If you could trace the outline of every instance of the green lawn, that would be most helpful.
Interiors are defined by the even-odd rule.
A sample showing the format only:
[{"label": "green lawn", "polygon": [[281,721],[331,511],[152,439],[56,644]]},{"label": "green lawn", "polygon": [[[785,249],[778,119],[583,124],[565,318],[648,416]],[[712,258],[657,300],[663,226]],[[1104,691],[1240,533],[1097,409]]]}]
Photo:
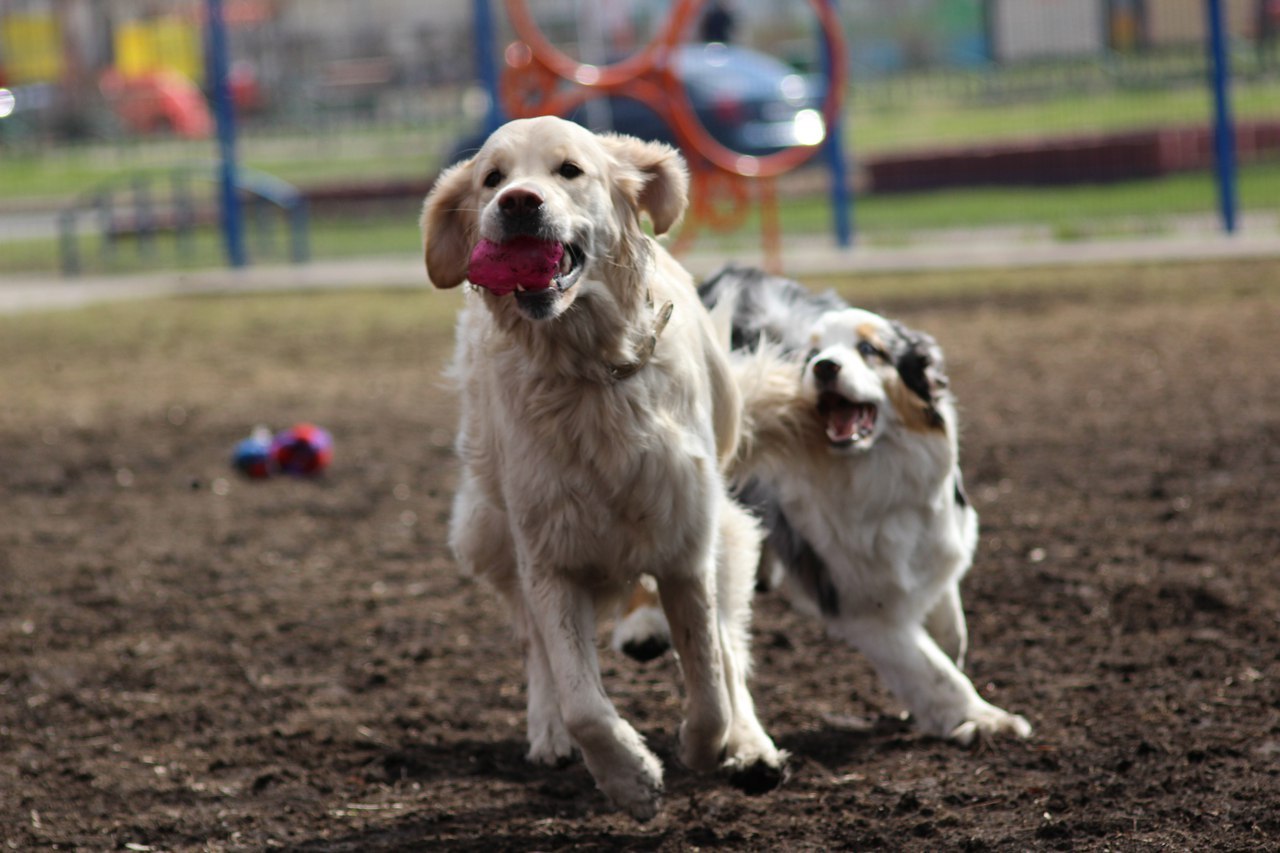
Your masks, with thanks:
[{"label": "green lawn", "polygon": [[[270,135],[242,134],[238,148],[243,165],[297,185],[312,186],[338,182],[405,179],[422,179],[434,173],[449,143],[464,131],[461,119],[425,127],[346,129],[329,133]],[[0,203],[7,199],[63,199],[125,177],[137,175],[157,175],[185,165],[208,163],[210,176],[218,153],[212,140],[133,140],[61,147],[48,151],[0,151]]]},{"label": "green lawn", "polygon": [[[854,161],[880,153],[942,144],[1204,122],[1210,110],[1206,88],[1191,83],[1196,57],[1180,56],[1168,67],[1169,85],[1140,88],[1118,84],[1115,67],[1102,63],[1020,68],[1002,72],[932,72],[851,87],[848,138]],[[1166,230],[1169,216],[1215,212],[1215,188],[1208,172],[1118,184],[1053,188],[979,188],[857,198],[854,217],[861,241],[900,244],[914,232],[934,229],[1014,225],[1043,226],[1062,239]],[[246,130],[239,145],[244,165],[299,185],[423,178],[433,174],[448,146],[468,129],[452,101],[442,96],[430,108],[449,119],[431,122],[425,116],[393,126],[327,125],[308,132]],[[125,184],[135,174],[157,175],[181,164],[206,163],[212,178],[213,143],[145,140],[27,152],[0,149],[0,201],[39,198],[60,202],[111,180]],[[312,219],[311,253],[316,259],[418,251],[416,218],[405,206],[392,212]],[[107,255],[96,237],[82,236],[79,247],[88,271],[208,266],[222,262],[217,236],[206,230],[189,247],[175,248],[170,238],[159,240],[154,257],[141,257],[129,240]],[[1280,117],[1280,78],[1255,74],[1237,77],[1233,92],[1236,115],[1243,120]],[[1280,209],[1280,160],[1243,169],[1239,187],[1244,211]],[[0,271],[51,271],[57,268],[57,246],[48,240],[0,243]],[[831,215],[825,196],[784,199],[781,219],[788,234],[828,233]],[[758,220],[752,216],[739,232],[711,236],[709,245],[736,248],[757,240]],[[249,248],[255,260],[284,259],[283,246],[268,252],[251,240]],[[1141,66],[1148,79],[1158,79],[1163,64]],[[193,188],[209,197],[213,184],[204,181]],[[84,216],[81,227],[88,233],[91,216]]]},{"label": "green lawn", "polygon": [[[221,235],[212,227],[197,228],[186,243],[180,244],[172,233],[157,234],[148,246],[130,236],[108,245],[85,222],[77,242],[82,273],[121,273],[152,269],[198,269],[222,265],[225,258]],[[309,243],[313,260],[416,253],[420,251],[417,221],[413,212],[405,211],[398,215],[316,218],[311,221]],[[0,243],[0,272],[49,273],[60,269],[59,245],[51,239]],[[250,226],[246,234],[246,247],[251,263],[283,263],[290,257],[285,223],[277,217],[272,225],[270,239],[265,239]]]},{"label": "green lawn", "polygon": [[[1111,184],[1013,188],[974,188],[891,195],[868,195],[855,200],[855,216],[858,228],[870,237],[881,236],[893,239],[915,230],[1029,224],[1046,225],[1062,236],[1104,236],[1136,230],[1158,231],[1169,216],[1216,211],[1216,187],[1212,174],[1198,171],[1159,179]],[[1280,209],[1280,162],[1254,165],[1241,170],[1239,184],[1241,210],[1275,210]],[[800,234],[827,228],[831,213],[825,199],[815,198],[793,202],[783,214],[788,227]]]},{"label": "green lawn", "polygon": [[[854,158],[939,144],[991,141],[1041,135],[1110,131],[1207,122],[1210,112],[1207,88],[1184,84],[1161,88],[1124,88],[1107,82],[1104,67],[1085,75],[1086,90],[1050,88],[1038,93],[990,84],[1001,80],[1036,81],[1034,68],[982,76],[976,72],[956,72],[984,82],[975,90],[946,81],[937,73],[886,83],[854,84],[850,91],[847,140]],[[240,151],[243,164],[300,185],[426,177],[433,174],[451,143],[470,127],[461,116],[447,110],[441,118],[389,126],[338,125],[272,133],[247,129],[241,136]],[[63,198],[122,175],[168,169],[178,164],[213,160],[217,152],[212,141],[132,140],[32,151],[6,150],[0,160],[0,200],[19,198]],[[1234,110],[1239,119],[1280,118],[1280,78],[1238,78],[1233,89]]]},{"label": "green lawn", "polygon": [[[1210,120],[1212,105],[1207,88],[1186,87],[1163,89],[1115,89],[1039,99],[995,100],[978,105],[971,101],[919,92],[892,99],[861,97],[855,88],[849,117],[854,155],[864,156],[946,144],[969,143],[1055,135],[1121,131],[1173,125],[1205,124]],[[1280,119],[1280,79],[1240,82],[1233,91],[1233,112],[1238,120]]]},{"label": "green lawn", "polygon": [[[1022,225],[1046,225],[1058,239],[1088,238],[1167,231],[1170,216],[1200,213],[1211,215],[1216,211],[1215,186],[1209,173],[1193,173],[1149,181],[1054,188],[980,188],[897,195],[868,196],[855,199],[855,220],[860,243],[902,244],[934,229]],[[310,240],[312,256],[317,259],[418,253],[419,237],[415,212],[409,204],[387,214],[312,218]],[[103,255],[101,240],[86,229],[79,242],[84,268],[87,272],[128,271],[150,268],[201,268],[222,263],[221,243],[211,228],[202,230],[189,247],[179,249],[171,235],[156,237],[153,256],[142,256],[135,240],[120,241],[112,254]],[[1243,170],[1240,183],[1241,206],[1244,211],[1280,210],[1280,162],[1253,166]],[[831,212],[825,196],[782,199],[780,213],[785,233],[796,235],[822,234],[831,231]],[[52,241],[5,243],[0,254],[0,272],[51,272],[58,268],[57,244]],[[248,234],[248,247],[252,261],[284,261],[288,256],[283,222],[273,225],[274,244],[265,245],[254,230]],[[758,239],[758,217],[752,214],[740,229],[727,235],[707,234],[698,244],[730,250],[750,245]]]}]

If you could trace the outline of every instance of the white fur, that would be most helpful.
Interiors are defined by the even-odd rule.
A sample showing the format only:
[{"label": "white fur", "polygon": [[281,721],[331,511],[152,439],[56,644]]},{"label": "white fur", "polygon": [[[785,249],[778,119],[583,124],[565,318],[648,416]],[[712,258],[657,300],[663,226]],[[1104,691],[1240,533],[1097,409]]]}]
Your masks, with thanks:
[{"label": "white fur", "polygon": [[[750,595],[759,545],[759,527],[728,497],[721,467],[735,448],[740,406],[724,354],[687,273],[639,226],[640,211],[648,213],[658,234],[670,227],[684,208],[687,179],[683,163],[671,148],[622,137],[601,137],[556,118],[515,121],[498,130],[474,158],[444,174],[426,202],[423,217],[428,273],[438,286],[454,286],[465,276],[466,258],[479,236],[501,241],[505,228],[499,200],[514,188],[543,199],[543,235],[580,247],[586,259],[579,279],[534,312],[520,299],[473,289],[460,316],[453,373],[462,396],[457,449],[463,465],[449,536],[460,566],[491,579],[510,610],[527,659],[529,760],[551,764],[564,761],[576,744],[599,787],[619,806],[641,821],[655,815],[662,787],[662,767],[632,726],[619,717],[601,682],[595,639],[597,614],[623,596],[644,572],[655,578],[681,661],[687,697],[679,755],[693,770],[768,768],[780,778],[784,757],[760,727],[746,686]],[[610,369],[635,360],[654,329],[656,305],[674,308],[650,361],[625,379]],[[560,170],[567,161],[582,171],[567,178]]]},{"label": "white fur", "polygon": [[625,604],[619,620],[612,633],[611,646],[614,650],[644,661],[670,648],[671,640],[669,626],[658,602],[657,583],[647,575],[640,579],[640,586],[633,594],[632,599]]},{"label": "white fur", "polygon": [[[958,585],[970,566],[978,536],[977,513],[957,497],[957,416],[950,394],[940,387],[932,402],[941,423],[931,426],[890,362],[858,352],[857,345],[869,332],[873,339],[894,340],[901,328],[870,312],[848,309],[823,313],[809,336],[813,349],[803,366],[768,347],[736,359],[736,374],[744,396],[748,430],[737,475],[756,478],[772,491],[789,524],[819,555],[835,594],[838,612],[822,614],[830,633],[861,650],[925,732],[967,744],[979,736],[1007,732],[1025,738],[1032,731],[1026,720],[985,702],[961,670],[968,640]],[[873,434],[851,446],[832,448],[815,413],[819,387],[814,365],[825,359],[841,366],[834,386],[847,398],[877,404],[878,416]],[[812,594],[788,571],[786,585],[814,612],[819,611]]]}]

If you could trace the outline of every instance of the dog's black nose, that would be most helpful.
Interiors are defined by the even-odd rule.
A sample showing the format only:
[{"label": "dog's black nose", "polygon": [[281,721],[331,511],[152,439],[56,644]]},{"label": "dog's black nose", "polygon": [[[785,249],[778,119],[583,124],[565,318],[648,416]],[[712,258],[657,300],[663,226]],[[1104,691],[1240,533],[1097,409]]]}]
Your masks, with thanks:
[{"label": "dog's black nose", "polygon": [[828,359],[822,359],[814,363],[812,368],[815,379],[820,382],[827,383],[834,381],[840,372],[841,366],[839,363]]},{"label": "dog's black nose", "polygon": [[525,189],[512,189],[503,194],[498,201],[500,210],[508,216],[517,218],[529,216],[538,212],[544,201],[541,195],[531,190]]}]

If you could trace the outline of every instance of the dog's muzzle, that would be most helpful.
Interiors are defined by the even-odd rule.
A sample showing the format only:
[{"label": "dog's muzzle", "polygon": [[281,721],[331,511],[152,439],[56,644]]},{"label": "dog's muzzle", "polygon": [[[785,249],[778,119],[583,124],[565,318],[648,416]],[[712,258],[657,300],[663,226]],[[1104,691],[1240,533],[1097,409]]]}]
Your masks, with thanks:
[{"label": "dog's muzzle", "polygon": [[830,359],[821,359],[813,363],[810,368],[818,392],[816,410],[821,420],[828,440],[832,447],[838,449],[854,449],[868,446],[875,429],[878,416],[878,408],[875,403],[852,399],[838,390],[838,379],[841,369],[840,363]]},{"label": "dog's muzzle", "polygon": [[539,193],[530,189],[509,189],[496,199],[500,215],[501,227],[504,241],[519,236],[528,236],[546,240],[544,221],[544,197]]},{"label": "dog's muzzle", "polygon": [[559,242],[563,249],[556,272],[545,286],[529,285],[517,285],[514,292],[520,312],[531,319],[543,319],[554,314],[556,304],[561,296],[576,285],[582,274],[587,256],[582,246],[571,240],[564,240],[553,224],[548,221],[545,199],[535,188],[519,187],[508,189],[496,199],[499,214],[497,223],[504,243],[516,238],[531,237],[538,240]]}]

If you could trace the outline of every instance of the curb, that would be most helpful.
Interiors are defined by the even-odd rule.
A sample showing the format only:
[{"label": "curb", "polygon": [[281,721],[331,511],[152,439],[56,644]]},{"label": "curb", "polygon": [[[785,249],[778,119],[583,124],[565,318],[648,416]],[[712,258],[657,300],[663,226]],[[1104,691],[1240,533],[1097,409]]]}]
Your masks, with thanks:
[{"label": "curb", "polygon": [[[1125,239],[1073,243],[1041,241],[1030,242],[948,241],[902,247],[860,247],[841,249],[822,241],[792,241],[784,250],[782,269],[791,276],[826,276],[862,272],[917,272],[953,269],[1026,268],[1042,266],[1136,264],[1280,258],[1280,233]],[[6,278],[0,285],[0,314],[72,309],[99,303],[173,296],[373,288],[426,288],[428,284],[420,257],[394,256],[230,269],[65,278],[54,275]],[[698,252],[680,258],[694,276],[706,276],[729,260],[758,265],[764,263],[760,252]]]}]

